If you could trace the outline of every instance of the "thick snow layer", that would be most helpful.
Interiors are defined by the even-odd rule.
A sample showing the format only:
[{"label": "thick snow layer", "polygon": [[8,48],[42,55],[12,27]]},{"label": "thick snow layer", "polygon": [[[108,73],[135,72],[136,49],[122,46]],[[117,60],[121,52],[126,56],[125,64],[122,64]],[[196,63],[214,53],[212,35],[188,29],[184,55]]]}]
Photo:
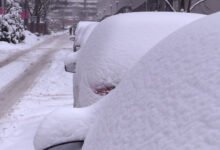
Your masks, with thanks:
[{"label": "thick snow layer", "polygon": [[145,150],[143,149],[155,150],[220,150],[220,92],[220,45],[219,47],[220,32],[219,28],[220,24],[220,13],[204,18],[180,30],[161,42],[155,47],[133,68],[131,72],[112,93],[103,99],[104,103],[102,110],[99,114],[97,122],[90,130],[89,134],[86,139],[83,150]]},{"label": "thick snow layer", "polygon": [[75,45],[81,46],[82,45],[85,43],[89,36],[92,32],[94,28],[95,28],[98,23],[98,22],[82,21],[78,23],[75,33]]},{"label": "thick snow layer", "polygon": [[75,105],[79,107],[90,105],[102,97],[102,96],[95,94],[97,89],[105,88],[107,86],[113,87],[117,85],[126,74],[129,69],[147,52],[160,41],[176,30],[202,17],[204,15],[180,13],[165,13],[145,12],[143,13],[130,13],[118,15],[109,18],[98,24],[86,43],[79,52],[76,71],[76,75],[74,77],[74,93]]},{"label": "thick snow layer", "polygon": [[91,125],[92,125],[95,120],[94,109],[96,107],[86,108],[79,108],[73,109],[73,107],[64,107],[57,110],[56,110],[47,116],[41,124],[37,131],[34,142],[35,148],[37,150],[41,150],[57,144],[73,141],[83,141],[85,138]]},{"label": "thick snow layer", "polygon": [[92,23],[87,27],[83,33],[82,32],[81,38],[79,42],[81,47],[85,44],[89,37],[92,33],[95,28],[98,24],[98,22],[94,22]]}]

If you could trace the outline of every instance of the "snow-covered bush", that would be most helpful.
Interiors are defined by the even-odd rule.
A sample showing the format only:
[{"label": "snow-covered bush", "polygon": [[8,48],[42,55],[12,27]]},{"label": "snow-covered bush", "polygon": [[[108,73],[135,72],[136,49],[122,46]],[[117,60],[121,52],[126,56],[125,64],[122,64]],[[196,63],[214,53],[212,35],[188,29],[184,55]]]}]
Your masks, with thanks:
[{"label": "snow-covered bush", "polygon": [[20,7],[18,2],[16,2],[13,0],[8,0],[7,2],[8,6],[7,13],[3,15],[2,16],[0,19],[0,41],[6,41],[10,43],[14,43],[15,44],[20,42],[24,40],[25,39],[24,30],[23,20],[22,20],[20,15],[21,11],[21,7]]}]

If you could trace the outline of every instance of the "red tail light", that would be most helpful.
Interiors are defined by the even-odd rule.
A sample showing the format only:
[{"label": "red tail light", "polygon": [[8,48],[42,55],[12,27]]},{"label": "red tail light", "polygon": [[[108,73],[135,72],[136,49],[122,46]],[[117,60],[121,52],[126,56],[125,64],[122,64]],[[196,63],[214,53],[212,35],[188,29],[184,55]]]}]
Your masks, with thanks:
[{"label": "red tail light", "polygon": [[112,90],[116,87],[114,86],[106,86],[104,87],[95,89],[95,93],[101,96],[105,96],[106,95]]}]

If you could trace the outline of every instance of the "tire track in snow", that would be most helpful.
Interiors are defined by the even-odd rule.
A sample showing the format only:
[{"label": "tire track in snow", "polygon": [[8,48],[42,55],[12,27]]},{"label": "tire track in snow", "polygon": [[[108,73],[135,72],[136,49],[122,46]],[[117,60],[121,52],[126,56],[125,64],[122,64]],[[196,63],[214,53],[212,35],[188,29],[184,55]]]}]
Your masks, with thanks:
[{"label": "tire track in snow", "polygon": [[10,109],[19,99],[19,98],[23,96],[26,91],[30,88],[31,88],[34,83],[43,70],[48,67],[49,64],[52,59],[52,57],[55,53],[61,49],[64,42],[63,39],[66,39],[61,37],[61,41],[56,43],[53,49],[48,48],[48,52],[47,52],[39,58],[39,60],[33,64],[28,68],[17,78],[9,84],[2,90],[0,92],[0,118],[4,116]]},{"label": "tire track in snow", "polygon": [[53,36],[55,37],[51,37],[40,43],[31,48],[27,49],[23,51],[17,52],[9,56],[5,59],[1,61],[0,62],[0,68],[1,68],[7,65],[23,56],[27,54],[28,53],[35,51],[42,48],[39,48],[43,45],[47,44],[49,42],[53,39],[57,37],[58,36]]}]

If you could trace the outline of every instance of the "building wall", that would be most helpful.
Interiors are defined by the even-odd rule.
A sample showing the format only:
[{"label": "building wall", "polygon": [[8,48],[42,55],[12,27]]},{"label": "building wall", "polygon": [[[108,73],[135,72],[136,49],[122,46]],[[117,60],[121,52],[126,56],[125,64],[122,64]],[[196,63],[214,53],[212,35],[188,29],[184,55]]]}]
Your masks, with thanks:
[{"label": "building wall", "polygon": [[[77,17],[81,19],[88,17],[95,16],[97,12],[97,0],[58,0],[53,3],[51,7],[51,9],[53,10],[50,14],[52,17],[61,16],[59,15],[64,16],[72,17]],[[63,12],[65,14],[62,14]],[[62,13],[60,13],[61,11]]]},{"label": "building wall", "polygon": [[79,21],[84,20],[94,20],[94,17],[96,20],[97,8],[97,0],[54,0],[51,6],[51,10],[49,14],[49,18],[55,24],[50,24],[50,26],[49,27],[54,30],[61,29],[65,28],[67,26],[71,26],[78,23]]},{"label": "building wall", "polygon": [[215,13],[216,12],[220,11],[220,0],[207,0],[206,2],[202,3],[196,7],[194,8],[192,12],[207,14]]},{"label": "building wall", "polygon": [[[107,16],[114,15],[114,14],[126,12],[126,8],[132,9],[130,10],[133,11],[172,11],[172,10],[165,2],[165,0],[98,0],[98,4],[97,19],[100,20],[106,17]],[[210,14],[216,12],[220,10],[220,0],[206,0],[206,2],[200,4],[193,9],[192,12],[207,14]],[[176,11],[188,10],[187,9],[187,5],[188,7],[189,0],[169,0],[173,5]],[[192,0],[192,3],[194,3],[198,1],[199,0]]]},{"label": "building wall", "polygon": [[[131,11],[145,11],[151,8],[148,6],[152,6],[156,1],[156,3],[160,2],[161,4],[165,4],[164,0],[99,0],[98,3],[98,11],[97,16],[99,20],[106,16],[109,16],[114,14],[126,12]],[[152,8],[152,10],[155,10],[155,8]],[[151,5],[149,5],[150,3]]]}]

